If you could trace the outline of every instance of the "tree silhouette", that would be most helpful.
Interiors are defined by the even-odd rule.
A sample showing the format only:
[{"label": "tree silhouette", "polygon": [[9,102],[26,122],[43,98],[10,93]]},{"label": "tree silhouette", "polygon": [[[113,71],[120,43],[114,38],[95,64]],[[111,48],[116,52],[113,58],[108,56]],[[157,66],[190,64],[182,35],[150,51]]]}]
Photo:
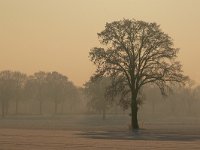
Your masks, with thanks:
[{"label": "tree silhouette", "polygon": [[141,101],[138,97],[138,93],[140,93],[143,86],[147,84],[154,84],[160,88],[162,94],[166,94],[166,91],[169,87],[170,83],[176,82],[180,83],[184,82],[187,77],[184,76],[182,71],[181,64],[176,60],[178,49],[174,47],[172,39],[160,29],[159,25],[155,23],[150,23],[142,21],[123,19],[123,20],[107,23],[104,30],[98,34],[99,39],[101,44],[103,44],[103,47],[98,47],[92,48],[89,54],[91,60],[97,67],[96,72],[91,79],[95,80],[97,78],[104,76],[109,76],[112,80],[112,86],[108,88],[108,95],[113,96],[121,94],[121,101],[126,105],[128,104],[131,108],[131,116],[132,129],[139,129],[137,114],[138,112],[138,107]]},{"label": "tree silhouette", "polygon": [[102,78],[104,79],[95,80],[94,82],[90,81],[89,80],[86,84],[85,82],[85,91],[84,91],[89,101],[88,101],[87,105],[89,109],[102,113],[103,118],[104,120],[106,116],[106,112],[110,105],[106,97],[106,92],[105,90],[108,85],[109,87],[109,79],[107,78]]},{"label": "tree silhouette", "polygon": [[26,77],[26,75],[19,72],[15,72],[6,70],[0,72],[0,97],[1,105],[2,117],[6,117],[4,116],[7,115],[9,106],[9,102],[15,100],[16,104],[16,115],[18,112],[18,104],[20,99],[21,101],[22,97],[22,90],[25,83]]},{"label": "tree silhouette", "polygon": [[27,79],[27,75],[23,73],[16,71],[17,72],[13,72],[13,78],[15,82],[15,86],[16,84],[14,94],[15,95],[14,98],[16,102],[15,109],[15,113],[18,114],[19,101],[24,100],[24,91]]},{"label": "tree silhouette", "polygon": [[67,77],[57,72],[50,72],[49,74],[48,72],[47,79],[47,89],[50,100],[51,98],[54,102],[54,113],[57,114],[58,112],[58,104],[63,103],[63,101],[66,99],[67,95],[65,94],[70,94],[66,91],[67,89],[68,82],[69,82]]}]

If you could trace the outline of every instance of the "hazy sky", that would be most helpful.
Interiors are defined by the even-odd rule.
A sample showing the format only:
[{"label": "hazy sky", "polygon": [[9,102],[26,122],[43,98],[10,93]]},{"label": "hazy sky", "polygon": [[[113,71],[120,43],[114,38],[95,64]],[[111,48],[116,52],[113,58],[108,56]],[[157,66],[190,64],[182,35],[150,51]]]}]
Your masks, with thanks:
[{"label": "hazy sky", "polygon": [[180,48],[179,59],[182,62],[185,73],[195,80],[200,83],[200,0],[0,0],[0,70],[8,69],[21,71],[30,74],[39,70],[48,71],[58,71],[68,76],[71,81],[80,86],[89,79],[90,75],[94,72],[95,68],[89,60],[88,55],[89,50],[94,46],[98,46],[97,33],[104,29],[104,23],[125,18],[133,18],[150,22],[156,22],[161,25],[162,30],[169,34],[174,40],[175,46]]}]

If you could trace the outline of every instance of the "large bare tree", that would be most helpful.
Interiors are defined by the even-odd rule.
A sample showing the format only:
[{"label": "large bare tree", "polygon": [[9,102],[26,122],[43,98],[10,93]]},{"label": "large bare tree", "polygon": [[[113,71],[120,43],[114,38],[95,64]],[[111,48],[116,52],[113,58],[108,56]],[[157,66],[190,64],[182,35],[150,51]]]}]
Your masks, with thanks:
[{"label": "large bare tree", "polygon": [[152,84],[157,85],[160,89],[162,94],[165,94],[167,88],[169,87],[170,83],[178,82],[182,84],[187,77],[183,75],[181,64],[176,60],[178,51],[178,49],[174,47],[173,41],[170,36],[162,31],[160,28],[160,26],[155,23],[150,23],[142,21],[135,20],[123,19],[123,20],[107,23],[104,30],[98,34],[100,42],[103,46],[101,47],[96,47],[92,49],[89,54],[91,60],[97,67],[96,73],[91,77],[94,79],[104,76],[108,76],[112,78],[112,86],[108,88],[108,92],[111,97],[117,95],[121,94],[121,103],[125,106],[131,106],[132,125],[132,129],[139,129],[137,114],[138,112],[138,107],[141,102],[139,97],[142,87],[147,84]]}]

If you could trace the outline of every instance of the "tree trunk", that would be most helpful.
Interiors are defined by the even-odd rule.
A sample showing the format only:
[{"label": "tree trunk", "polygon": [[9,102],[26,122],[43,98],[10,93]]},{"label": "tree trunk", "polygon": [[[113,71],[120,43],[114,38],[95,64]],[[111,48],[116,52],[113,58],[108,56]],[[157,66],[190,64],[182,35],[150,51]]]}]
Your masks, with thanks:
[{"label": "tree trunk", "polygon": [[135,130],[139,129],[138,120],[137,115],[138,111],[137,104],[137,100],[136,102],[137,97],[134,93],[132,96],[131,109],[131,124],[132,130]]},{"label": "tree trunk", "polygon": [[155,114],[155,100],[153,98],[152,103],[152,114]]},{"label": "tree trunk", "polygon": [[55,102],[55,112],[53,113],[57,114],[57,105],[58,105],[56,101]]},{"label": "tree trunk", "polygon": [[8,99],[5,103],[4,107],[5,109],[5,115],[8,115],[9,104]]},{"label": "tree trunk", "polygon": [[62,114],[64,114],[64,100],[62,100],[61,111]]},{"label": "tree trunk", "polygon": [[2,100],[2,105],[1,103],[2,109],[2,118],[6,117],[5,116],[5,102],[6,101]]},{"label": "tree trunk", "polygon": [[39,101],[40,105],[39,103],[40,106],[39,107],[39,114],[42,115],[42,100]]},{"label": "tree trunk", "polygon": [[17,116],[18,112],[18,99],[16,99],[16,107],[15,111],[17,112],[15,112]]},{"label": "tree trunk", "polygon": [[103,108],[102,115],[103,120],[107,119],[106,118],[106,110],[104,109]]}]

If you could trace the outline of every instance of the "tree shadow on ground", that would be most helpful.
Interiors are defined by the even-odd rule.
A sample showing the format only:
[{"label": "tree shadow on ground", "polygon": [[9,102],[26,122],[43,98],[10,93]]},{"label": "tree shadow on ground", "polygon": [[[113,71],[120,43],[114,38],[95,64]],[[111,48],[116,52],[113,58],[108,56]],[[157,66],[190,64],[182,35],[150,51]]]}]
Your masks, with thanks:
[{"label": "tree shadow on ground", "polygon": [[193,141],[200,140],[200,134],[187,133],[177,132],[179,133],[171,132],[156,132],[145,130],[141,130],[133,132],[129,131],[83,131],[80,133],[77,134],[85,138],[98,139],[117,140],[140,140],[159,141]]}]

